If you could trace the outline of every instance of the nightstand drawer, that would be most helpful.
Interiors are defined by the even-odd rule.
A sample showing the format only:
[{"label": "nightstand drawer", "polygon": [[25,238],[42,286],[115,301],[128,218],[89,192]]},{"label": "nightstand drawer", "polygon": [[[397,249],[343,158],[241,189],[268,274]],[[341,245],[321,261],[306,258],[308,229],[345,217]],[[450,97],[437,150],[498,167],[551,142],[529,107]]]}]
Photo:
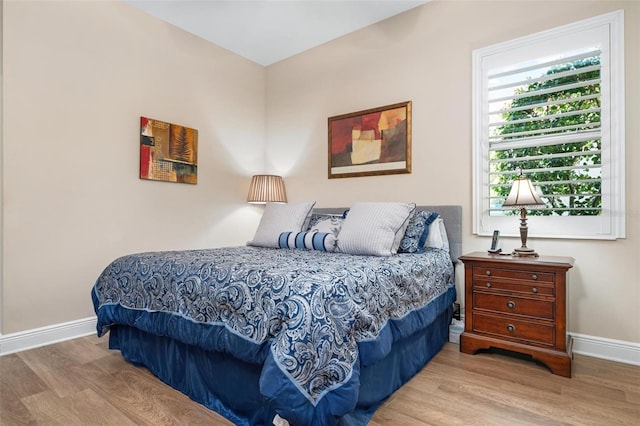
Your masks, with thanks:
[{"label": "nightstand drawer", "polygon": [[530,295],[551,296],[555,296],[554,286],[542,283],[518,282],[510,281],[498,278],[490,277],[481,277],[473,276],[473,287],[474,291],[481,290],[479,289],[501,292],[517,293]]},{"label": "nightstand drawer", "polygon": [[485,279],[489,277],[496,278],[506,278],[510,280],[516,280],[529,281],[533,283],[542,283],[553,284],[555,280],[555,274],[542,272],[507,269],[502,269],[491,267],[486,267],[474,266],[473,271],[474,279],[483,277]]},{"label": "nightstand drawer", "polygon": [[474,312],[473,317],[473,331],[479,333],[494,335],[519,341],[529,344],[533,344],[547,346],[554,346],[555,342],[555,326],[552,324],[548,324],[518,320],[511,318],[480,314]]},{"label": "nightstand drawer", "polygon": [[473,296],[473,308],[511,314],[550,320],[554,320],[555,304],[553,300],[537,299],[531,299],[491,294],[474,291]]}]

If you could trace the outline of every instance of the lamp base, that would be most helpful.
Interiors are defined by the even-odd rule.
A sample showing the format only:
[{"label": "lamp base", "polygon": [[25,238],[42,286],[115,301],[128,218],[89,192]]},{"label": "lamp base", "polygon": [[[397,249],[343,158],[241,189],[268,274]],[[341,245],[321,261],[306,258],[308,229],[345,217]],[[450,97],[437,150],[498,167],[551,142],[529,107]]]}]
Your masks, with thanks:
[{"label": "lamp base", "polygon": [[540,256],[532,249],[527,247],[519,247],[521,248],[517,248],[512,252],[512,256],[523,257],[536,257]]}]

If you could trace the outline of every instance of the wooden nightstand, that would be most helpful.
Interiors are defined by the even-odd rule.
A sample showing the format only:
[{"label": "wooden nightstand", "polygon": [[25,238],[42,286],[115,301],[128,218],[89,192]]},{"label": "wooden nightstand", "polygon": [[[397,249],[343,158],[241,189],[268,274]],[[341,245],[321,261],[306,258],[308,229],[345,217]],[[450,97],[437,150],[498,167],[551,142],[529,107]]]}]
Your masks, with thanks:
[{"label": "wooden nightstand", "polygon": [[573,267],[574,258],[568,257],[543,256],[530,258],[495,255],[482,252],[474,252],[459,258],[465,265],[465,329],[460,338],[460,351],[471,354],[481,349],[498,348],[526,354],[543,363],[555,374],[571,378],[571,350],[566,331],[567,305],[567,271]]}]

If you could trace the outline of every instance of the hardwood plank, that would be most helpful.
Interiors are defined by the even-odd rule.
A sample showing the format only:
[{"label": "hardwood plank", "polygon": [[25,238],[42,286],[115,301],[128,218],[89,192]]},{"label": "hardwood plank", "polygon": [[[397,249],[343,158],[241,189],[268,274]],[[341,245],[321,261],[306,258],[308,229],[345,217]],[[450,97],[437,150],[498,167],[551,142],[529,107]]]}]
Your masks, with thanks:
[{"label": "hardwood plank", "polygon": [[4,401],[5,393],[10,394],[15,398],[20,398],[47,390],[47,386],[22,359],[15,354],[12,354],[0,357],[0,385]]},{"label": "hardwood plank", "polygon": [[[110,404],[91,389],[87,389],[78,393],[72,398],[66,398],[66,406],[86,425],[105,425],[134,426],[137,424],[122,412]],[[96,413],[101,413],[97,417]]]},{"label": "hardwood plank", "polygon": [[102,358],[98,361],[89,364],[94,365],[98,368],[107,373],[114,373],[119,371],[125,366],[129,363],[121,356],[119,351],[110,351],[110,356]]},{"label": "hardwood plank", "polygon": [[625,392],[625,400],[630,403],[639,404],[640,404],[640,392]]},{"label": "hardwood plank", "polygon": [[46,390],[47,386],[16,354],[6,355],[0,358],[0,424],[4,425],[23,424],[21,425],[35,424],[36,420],[23,404],[20,398],[35,394]]},{"label": "hardwood plank", "polygon": [[[427,373],[425,374],[419,374],[413,377],[409,382],[404,385],[401,389],[406,389],[406,391],[418,392],[422,394],[426,397],[430,394],[432,394],[436,392],[440,384],[438,380],[434,380],[436,375]],[[389,402],[394,398],[397,392],[390,397]]]},{"label": "hardwood plank", "polygon": [[[102,368],[101,368],[99,363],[95,362],[70,367],[65,370],[65,375],[68,382],[73,383],[76,388],[81,390],[94,389],[96,384],[109,380],[109,375],[114,373],[106,371]],[[125,366],[121,363],[119,369]]]},{"label": "hardwood plank", "polygon": [[102,358],[109,355],[109,350],[98,345],[94,342],[85,338],[76,339],[70,340],[58,348],[61,356],[72,359],[75,364],[83,364],[101,359]]},{"label": "hardwood plank", "polygon": [[390,406],[379,410],[369,423],[368,426],[381,426],[392,425],[397,426],[436,425],[457,425],[461,426],[468,425],[469,422],[452,416],[451,413],[441,412],[440,411],[430,412],[428,416],[421,419],[417,419],[414,417],[409,415],[402,411],[398,411],[395,407]]},{"label": "hardwood plank", "polygon": [[[504,414],[487,405],[475,407],[466,395],[457,395],[453,398],[445,391],[440,390],[426,399],[416,392],[405,392],[391,404],[378,410],[372,419],[386,425],[395,424],[394,414],[402,413],[413,420],[410,424],[418,425],[429,424],[437,425],[456,424],[492,425],[501,423],[507,424]],[[514,422],[508,422],[513,425],[525,424],[516,418]]]},{"label": "hardwood plank", "polygon": [[83,389],[69,379],[65,373],[66,369],[79,363],[67,349],[71,341],[67,341],[54,345],[28,350],[17,354],[46,385],[60,397],[78,392]]},{"label": "hardwood plank", "polygon": [[38,424],[36,420],[19,399],[11,399],[6,401],[0,401],[0,425],[36,425]]},{"label": "hardwood plank", "polygon": [[4,388],[0,394],[0,425],[33,425],[37,424],[35,419],[22,402],[14,393],[7,391]]},{"label": "hardwood plank", "polygon": [[440,397],[442,401],[453,401],[453,409],[460,409],[463,405],[469,415],[473,414],[471,421],[473,422],[477,416],[485,420],[490,424],[500,424],[521,425],[534,424],[541,425],[550,424],[549,418],[534,411],[530,410],[526,400],[515,398],[497,389],[488,388],[478,384],[471,384],[447,378],[445,378],[436,395]]},{"label": "hardwood plank", "polygon": [[30,368],[36,372],[54,369],[63,369],[71,365],[76,365],[80,363],[77,360],[73,355],[69,356],[67,348],[71,341],[68,341],[57,344],[38,348],[16,353]]},{"label": "hardwood plank", "polygon": [[51,390],[41,392],[21,399],[24,404],[36,420],[36,424],[50,425],[82,426],[82,420],[69,410],[61,397]]},{"label": "hardwood plank", "polygon": [[584,356],[576,355],[575,358],[580,361],[575,370],[575,374],[579,376],[581,382],[590,383],[609,388],[632,392],[640,393],[640,368],[629,369],[626,365],[606,360],[597,359]]},{"label": "hardwood plank", "polygon": [[39,365],[38,371],[34,371],[43,382],[46,383],[48,389],[56,393],[60,398],[68,395],[72,395],[80,391],[85,389],[82,383],[73,380],[67,373],[72,366],[65,368],[46,369]]}]

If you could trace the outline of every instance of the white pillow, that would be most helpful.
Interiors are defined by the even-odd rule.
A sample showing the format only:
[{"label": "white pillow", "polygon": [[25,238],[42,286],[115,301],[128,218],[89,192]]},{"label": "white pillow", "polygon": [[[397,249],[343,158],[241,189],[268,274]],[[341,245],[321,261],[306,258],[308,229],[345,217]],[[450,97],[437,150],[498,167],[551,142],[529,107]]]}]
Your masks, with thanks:
[{"label": "white pillow", "polygon": [[310,215],[315,202],[306,202],[308,203],[287,204],[271,203],[267,203],[262,217],[257,230],[252,241],[246,244],[254,246],[278,248],[278,240],[281,233],[286,231],[297,232],[303,231],[306,226],[307,220]]},{"label": "white pillow", "polygon": [[437,248],[449,251],[449,244],[445,226],[442,218],[438,217],[431,225],[429,234],[425,243],[425,247]]},{"label": "white pillow", "polygon": [[349,254],[364,255],[389,256],[397,253],[398,247],[408,224],[410,215],[415,208],[415,204],[363,202],[354,204],[349,211],[338,236],[338,251]]}]

